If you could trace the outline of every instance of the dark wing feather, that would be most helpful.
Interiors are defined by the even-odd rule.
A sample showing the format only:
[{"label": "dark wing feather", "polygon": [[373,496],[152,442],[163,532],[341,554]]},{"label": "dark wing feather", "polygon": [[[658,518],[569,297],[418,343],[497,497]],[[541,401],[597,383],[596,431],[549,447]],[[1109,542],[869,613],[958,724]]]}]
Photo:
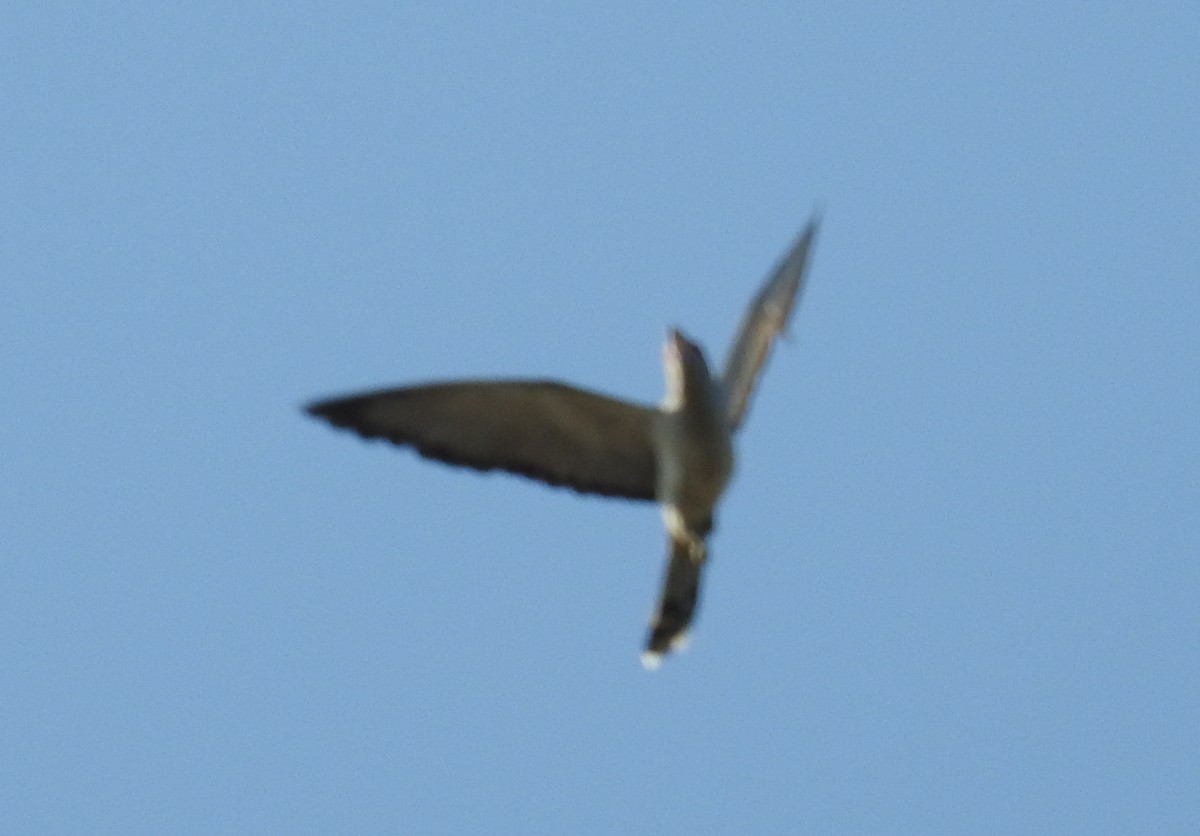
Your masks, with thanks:
[{"label": "dark wing feather", "polygon": [[413,447],[423,456],[484,471],[500,469],[581,492],[643,500],[655,499],[656,469],[652,433],[655,410],[551,381],[466,381],[399,388],[315,403],[306,408],[309,413],[368,438],[378,438]]},{"label": "dark wing feather", "polygon": [[744,419],[752,393],[776,336],[784,330],[789,320],[806,267],[819,222],[815,216],[754,299],[746,313],[727,359],[722,381],[727,399],[727,414],[732,428],[738,428]]}]

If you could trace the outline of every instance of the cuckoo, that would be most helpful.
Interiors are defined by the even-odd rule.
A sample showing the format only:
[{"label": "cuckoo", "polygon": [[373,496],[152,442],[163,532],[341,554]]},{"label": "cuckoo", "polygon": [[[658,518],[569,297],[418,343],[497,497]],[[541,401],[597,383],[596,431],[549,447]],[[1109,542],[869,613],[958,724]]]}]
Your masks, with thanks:
[{"label": "cuckoo", "polygon": [[814,215],[766,281],[748,307],[720,374],[713,374],[700,347],[676,328],[669,328],[662,354],[667,394],[658,406],[635,403],[557,381],[536,379],[483,379],[442,382],[388,389],[314,402],[307,412],[366,438],[379,438],[415,449],[421,456],[482,471],[499,469],[580,492],[658,503],[668,536],[668,558],[661,592],[641,661],[649,669],[657,668],[666,654],[684,646],[696,609],[715,508],[734,470],[734,437],[743,424],[752,395],[774,341],[786,328],[800,290],[819,222]]}]

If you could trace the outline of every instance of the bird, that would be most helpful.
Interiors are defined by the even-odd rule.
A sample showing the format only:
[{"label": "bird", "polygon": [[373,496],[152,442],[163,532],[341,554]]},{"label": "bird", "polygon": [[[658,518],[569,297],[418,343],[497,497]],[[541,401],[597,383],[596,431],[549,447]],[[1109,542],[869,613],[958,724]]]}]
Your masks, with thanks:
[{"label": "bird", "polygon": [[668,539],[666,570],[640,661],[647,670],[657,669],[666,655],[685,647],[695,615],[717,505],[734,471],[734,440],[745,421],[750,401],[776,338],[786,330],[801,288],[821,220],[814,213],[747,307],[720,374],[713,373],[700,346],[675,327],[668,328],[661,356],[667,393],[657,406],[633,402],[550,379],[469,379],[391,388],[313,402],[305,407],[308,414],[367,439],[380,439],[411,448],[423,457],[480,471],[501,470],[582,493],[658,503]]}]

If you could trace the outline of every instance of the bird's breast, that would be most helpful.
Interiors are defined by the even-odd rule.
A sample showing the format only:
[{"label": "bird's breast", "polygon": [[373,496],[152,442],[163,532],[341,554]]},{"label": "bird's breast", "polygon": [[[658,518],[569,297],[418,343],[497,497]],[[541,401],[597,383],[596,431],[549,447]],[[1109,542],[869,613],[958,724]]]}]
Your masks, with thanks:
[{"label": "bird's breast", "polygon": [[707,519],[729,480],[733,467],[733,453],[729,429],[720,421],[698,420],[682,412],[662,413],[657,435],[658,475],[658,496],[660,503],[674,505],[688,518]]}]

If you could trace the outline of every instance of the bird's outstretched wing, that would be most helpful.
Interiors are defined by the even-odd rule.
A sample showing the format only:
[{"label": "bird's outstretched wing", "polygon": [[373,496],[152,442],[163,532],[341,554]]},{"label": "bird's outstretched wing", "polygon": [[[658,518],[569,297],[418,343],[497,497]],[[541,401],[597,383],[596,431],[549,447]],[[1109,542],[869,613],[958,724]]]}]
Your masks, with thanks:
[{"label": "bird's outstretched wing", "polygon": [[706,557],[706,545],[700,540],[700,552],[696,553],[694,544],[682,539],[671,537],[668,561],[658,605],[652,620],[646,648],[641,657],[642,664],[648,670],[655,670],[660,666],[664,656],[673,650],[681,650],[686,646],[689,629],[697,608],[700,583]]},{"label": "bird's outstretched wing", "polygon": [[819,224],[819,217],[814,217],[752,302],[746,313],[728,356],[722,379],[726,398],[728,419],[731,427],[736,430],[744,419],[753,390],[776,336],[786,328],[806,269],[812,244]]},{"label": "bird's outstretched wing", "polygon": [[407,387],[318,402],[306,407],[309,413],[368,438],[382,438],[399,445],[410,445],[423,456],[480,470],[500,469],[582,492],[641,500],[655,499],[656,463],[652,439],[653,409],[551,381],[468,381]]}]

